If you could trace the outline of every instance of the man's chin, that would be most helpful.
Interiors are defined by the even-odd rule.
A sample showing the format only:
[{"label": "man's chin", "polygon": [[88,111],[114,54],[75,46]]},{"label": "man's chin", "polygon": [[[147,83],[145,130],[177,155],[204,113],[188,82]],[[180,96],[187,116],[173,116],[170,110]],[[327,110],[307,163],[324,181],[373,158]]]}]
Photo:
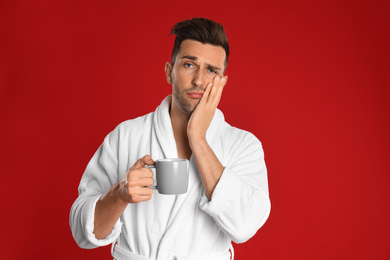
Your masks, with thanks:
[{"label": "man's chin", "polygon": [[183,114],[187,116],[191,116],[193,112],[196,108],[199,103],[200,99],[186,99],[180,98],[182,99],[175,99],[178,107]]},{"label": "man's chin", "polygon": [[196,108],[196,106],[199,104],[194,104],[196,105],[188,106],[181,107],[181,109],[180,109],[183,113],[184,114],[189,117],[190,117]]}]

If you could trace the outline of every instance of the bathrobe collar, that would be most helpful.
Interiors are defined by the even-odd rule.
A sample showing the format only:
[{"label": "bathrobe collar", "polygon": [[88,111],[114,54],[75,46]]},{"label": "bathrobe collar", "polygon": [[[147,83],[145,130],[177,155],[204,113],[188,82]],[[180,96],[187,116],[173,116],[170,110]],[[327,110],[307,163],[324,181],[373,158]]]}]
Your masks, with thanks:
[{"label": "bathrobe collar", "polygon": [[[171,105],[172,95],[168,95],[162,102],[155,111],[153,122],[153,127],[157,136],[159,144],[163,151],[165,158],[177,158],[178,156],[176,144],[174,137],[169,110]],[[211,147],[217,134],[219,129],[225,121],[223,113],[217,108],[214,115],[206,134],[206,139]]]}]

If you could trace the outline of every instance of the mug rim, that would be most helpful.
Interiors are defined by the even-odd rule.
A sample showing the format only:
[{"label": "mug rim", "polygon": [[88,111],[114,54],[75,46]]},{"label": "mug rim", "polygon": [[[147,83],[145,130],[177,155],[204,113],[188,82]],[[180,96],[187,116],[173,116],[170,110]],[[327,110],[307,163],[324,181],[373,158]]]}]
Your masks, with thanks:
[{"label": "mug rim", "polygon": [[162,159],[159,159],[154,162],[181,162],[188,161],[188,159],[178,158],[166,158]]}]

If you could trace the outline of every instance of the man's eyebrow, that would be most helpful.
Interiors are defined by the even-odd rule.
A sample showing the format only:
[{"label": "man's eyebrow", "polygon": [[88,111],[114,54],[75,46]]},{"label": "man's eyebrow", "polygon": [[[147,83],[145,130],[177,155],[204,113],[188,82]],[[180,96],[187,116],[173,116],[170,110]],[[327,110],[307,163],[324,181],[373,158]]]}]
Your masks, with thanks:
[{"label": "man's eyebrow", "polygon": [[216,70],[221,70],[221,68],[214,66],[210,64],[206,64],[209,69]]},{"label": "man's eyebrow", "polygon": [[193,56],[186,55],[181,58],[183,59],[189,59],[194,61],[198,59],[197,57]]},{"label": "man's eyebrow", "polygon": [[[188,59],[194,61],[198,59],[196,56],[192,56],[186,55],[181,57],[183,58],[181,59]],[[206,63],[206,64],[209,69],[216,70],[222,70],[222,69],[216,66]]]}]

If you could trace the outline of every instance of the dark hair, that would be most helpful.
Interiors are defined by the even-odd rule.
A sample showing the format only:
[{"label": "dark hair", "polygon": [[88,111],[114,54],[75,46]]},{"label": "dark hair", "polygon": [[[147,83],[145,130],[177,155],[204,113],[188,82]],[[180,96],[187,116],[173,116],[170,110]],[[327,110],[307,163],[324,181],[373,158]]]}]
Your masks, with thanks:
[{"label": "dark hair", "polygon": [[220,46],[224,48],[226,54],[225,65],[225,69],[228,61],[229,53],[229,49],[228,40],[226,34],[222,25],[214,21],[204,18],[191,18],[193,19],[183,21],[176,24],[172,29],[170,35],[175,34],[176,36],[172,53],[171,61],[173,66],[177,54],[180,50],[181,43],[187,39],[194,40],[205,44],[206,43],[216,46]]}]

